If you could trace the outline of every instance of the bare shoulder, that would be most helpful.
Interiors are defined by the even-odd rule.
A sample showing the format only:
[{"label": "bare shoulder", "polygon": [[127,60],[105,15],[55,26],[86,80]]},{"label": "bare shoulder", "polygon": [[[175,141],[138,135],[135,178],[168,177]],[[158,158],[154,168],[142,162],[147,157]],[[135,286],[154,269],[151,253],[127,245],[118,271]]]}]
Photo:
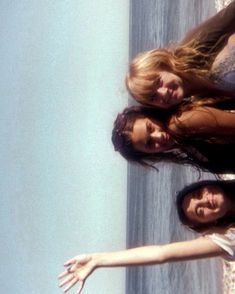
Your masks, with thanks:
[{"label": "bare shoulder", "polygon": [[228,46],[234,46],[235,44],[235,33],[234,33],[229,37],[228,42]]},{"label": "bare shoulder", "polygon": [[186,111],[184,111],[173,116],[170,120],[169,125],[169,129],[174,132],[180,134],[186,130],[194,131],[194,129],[196,130],[199,126],[201,127],[207,124],[209,119],[210,120],[216,120],[216,119],[218,115],[217,111],[221,112],[220,111],[210,107],[194,107],[193,109]]},{"label": "bare shoulder", "polygon": [[224,137],[226,140],[230,136],[234,137],[235,131],[235,114],[230,112],[210,107],[196,107],[188,111],[185,111],[179,114],[174,115],[171,119],[168,126],[171,131],[178,135],[184,135],[185,132],[193,134],[203,135],[201,134],[217,136],[216,135]]}]

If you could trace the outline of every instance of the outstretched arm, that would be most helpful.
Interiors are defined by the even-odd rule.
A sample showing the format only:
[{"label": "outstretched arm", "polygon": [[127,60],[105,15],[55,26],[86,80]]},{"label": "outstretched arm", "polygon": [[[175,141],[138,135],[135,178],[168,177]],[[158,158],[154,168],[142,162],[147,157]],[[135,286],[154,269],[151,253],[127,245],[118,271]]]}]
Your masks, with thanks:
[{"label": "outstretched arm", "polygon": [[187,33],[185,37],[180,43],[180,45],[184,45],[194,39],[198,40],[200,43],[215,44],[223,35],[228,34],[228,36],[235,32],[235,1],[232,2],[232,3],[222,10],[204,22]]},{"label": "outstretched arm", "polygon": [[210,107],[197,107],[191,110],[183,112],[180,116],[174,116],[171,120],[169,124],[169,128],[175,133],[184,136],[185,132],[189,134],[206,135],[213,137],[217,136],[226,140],[226,139],[231,138],[234,142],[235,136],[235,113],[229,112],[222,110],[217,109]]},{"label": "outstretched arm", "polygon": [[65,264],[66,269],[59,277],[61,280],[60,287],[65,287],[64,290],[66,292],[78,282],[80,282],[80,286],[76,294],[80,294],[84,286],[84,284],[87,278],[95,269],[103,267],[114,267],[161,264],[168,262],[187,260],[211,257],[223,255],[224,251],[210,239],[206,237],[202,237],[197,239],[189,241],[173,243],[160,246],[147,246],[115,252],[90,254],[77,256],[69,260]]}]

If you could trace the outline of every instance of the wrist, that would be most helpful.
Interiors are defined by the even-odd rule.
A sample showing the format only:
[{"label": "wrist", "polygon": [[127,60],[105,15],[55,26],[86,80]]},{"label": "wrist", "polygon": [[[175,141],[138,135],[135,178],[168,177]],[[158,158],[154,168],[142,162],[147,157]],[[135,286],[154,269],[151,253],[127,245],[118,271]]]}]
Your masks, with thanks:
[{"label": "wrist", "polygon": [[98,268],[106,265],[102,264],[104,263],[103,260],[103,255],[105,254],[101,253],[93,253],[91,256],[91,261],[94,267],[94,268]]}]

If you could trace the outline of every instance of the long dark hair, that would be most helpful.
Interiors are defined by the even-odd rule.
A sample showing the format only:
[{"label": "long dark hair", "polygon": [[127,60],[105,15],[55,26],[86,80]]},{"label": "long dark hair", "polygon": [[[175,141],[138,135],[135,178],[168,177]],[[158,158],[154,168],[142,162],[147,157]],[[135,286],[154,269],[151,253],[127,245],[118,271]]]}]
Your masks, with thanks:
[{"label": "long dark hair", "polygon": [[124,109],[122,113],[118,114],[118,115],[114,123],[114,126],[112,134],[112,140],[115,150],[119,152],[123,157],[129,161],[138,163],[144,166],[149,166],[153,167],[153,163],[154,164],[161,161],[169,162],[182,163],[190,163],[196,165],[190,157],[180,151],[175,152],[171,151],[167,152],[162,152],[150,154],[143,152],[135,150],[130,138],[130,132],[132,132],[134,123],[138,119],[147,117],[151,119],[160,121],[163,125],[167,129],[166,125],[171,116],[174,112],[174,110],[167,111],[155,109],[149,107],[137,106],[133,106]]},{"label": "long dark hair", "polygon": [[[208,170],[213,172],[213,167],[210,167],[210,164],[206,158],[202,156],[200,152],[193,146],[195,142],[206,142],[206,139],[197,137],[195,135],[185,131],[183,135],[179,135],[174,133],[167,127],[169,119],[174,115],[177,121],[177,116],[181,114],[184,110],[183,106],[166,111],[142,106],[133,106],[128,108],[127,108],[121,113],[117,117],[114,123],[114,126],[112,134],[112,140],[115,150],[119,152],[123,157],[129,161],[138,163],[145,166],[149,166],[153,167],[154,164],[160,162],[171,162],[181,164],[188,164],[192,165],[198,169]],[[172,137],[175,140],[177,149],[170,150],[166,152],[152,153],[146,153],[135,150],[130,138],[130,133],[132,132],[134,123],[137,119],[146,118],[152,119],[160,121],[165,129]]]},{"label": "long dark hair", "polygon": [[216,223],[204,223],[192,224],[185,214],[182,207],[185,197],[194,192],[203,188],[207,186],[216,186],[220,188],[224,192],[225,196],[235,202],[235,180],[229,180],[225,181],[219,180],[205,180],[195,183],[191,184],[187,186],[177,193],[176,199],[176,203],[178,215],[181,222],[188,227],[198,232],[204,232],[212,228],[225,228],[235,224],[235,216],[225,216],[217,220]]}]

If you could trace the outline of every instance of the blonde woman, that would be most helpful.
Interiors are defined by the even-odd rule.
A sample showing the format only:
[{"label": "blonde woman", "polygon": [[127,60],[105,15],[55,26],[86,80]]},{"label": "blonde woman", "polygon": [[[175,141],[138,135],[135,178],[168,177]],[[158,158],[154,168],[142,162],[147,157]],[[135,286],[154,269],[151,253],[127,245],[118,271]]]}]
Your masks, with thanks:
[{"label": "blonde woman", "polygon": [[146,52],[141,53],[134,58],[131,63],[129,72],[126,79],[127,88],[132,96],[139,102],[145,105],[163,108],[167,109],[180,103],[185,100],[185,97],[196,96],[196,100],[210,97],[213,99],[204,99],[208,102],[223,100],[223,97],[234,97],[235,88],[235,0],[230,5],[197,27],[190,31],[182,41],[178,45],[167,48],[154,49]]}]

